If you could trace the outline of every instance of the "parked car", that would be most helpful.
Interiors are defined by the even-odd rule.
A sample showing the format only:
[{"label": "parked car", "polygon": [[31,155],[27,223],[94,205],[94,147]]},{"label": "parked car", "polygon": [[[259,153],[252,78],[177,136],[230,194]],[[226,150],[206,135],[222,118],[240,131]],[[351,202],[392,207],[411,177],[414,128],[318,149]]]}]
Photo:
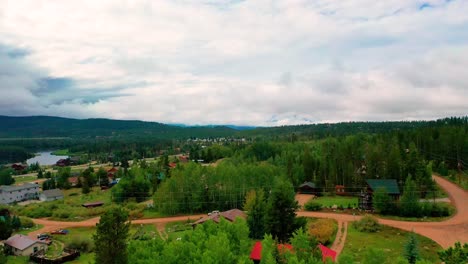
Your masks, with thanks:
[{"label": "parked car", "polygon": [[59,229],[61,230],[56,230],[51,232],[51,234],[56,234],[65,235],[69,233],[69,231],[65,229]]},{"label": "parked car", "polygon": [[50,235],[46,233],[40,233],[42,234],[38,234],[37,237],[39,240],[43,240],[51,238],[50,237]]}]

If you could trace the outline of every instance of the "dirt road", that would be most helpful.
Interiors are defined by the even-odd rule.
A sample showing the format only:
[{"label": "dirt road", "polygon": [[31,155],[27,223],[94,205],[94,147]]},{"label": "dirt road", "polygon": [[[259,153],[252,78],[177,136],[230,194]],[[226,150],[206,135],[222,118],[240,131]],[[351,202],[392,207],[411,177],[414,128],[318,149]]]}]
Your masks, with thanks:
[{"label": "dirt road", "polygon": [[[383,219],[379,219],[380,223],[390,226],[409,231],[413,231],[419,234],[430,238],[445,248],[453,246],[455,242],[468,243],[468,192],[462,189],[456,185],[438,176],[433,175],[433,177],[437,183],[448,193],[451,201],[457,209],[457,213],[450,219],[440,222],[416,222],[402,221]],[[339,222],[348,222],[360,219],[360,216],[356,216],[343,214],[314,212],[298,212],[299,216],[326,218],[336,219]]]},{"label": "dirt road", "polygon": [[[440,222],[414,222],[379,219],[381,223],[387,225],[409,231],[413,231],[417,233],[430,238],[445,248],[453,246],[455,242],[468,243],[468,192],[460,188],[456,185],[438,176],[433,176],[435,180],[449,195],[451,201],[457,209],[457,213],[450,219]],[[344,232],[340,232],[340,236],[336,238],[338,241],[334,249],[340,252],[342,250],[346,237],[347,226],[350,221],[360,220],[360,216],[356,216],[344,214],[317,212],[300,212],[296,213],[300,216],[337,219],[340,227],[345,226]],[[86,227],[95,226],[98,222],[100,218],[93,218],[88,220],[79,222],[64,222],[41,219],[32,219],[36,224],[40,224],[44,226],[43,228],[29,234],[33,237],[40,233],[52,231],[56,229],[74,227]],[[183,221],[189,219],[198,219],[206,215],[201,215],[179,216],[173,217],[135,220],[131,224],[153,224],[160,226],[163,224],[176,221]]]}]

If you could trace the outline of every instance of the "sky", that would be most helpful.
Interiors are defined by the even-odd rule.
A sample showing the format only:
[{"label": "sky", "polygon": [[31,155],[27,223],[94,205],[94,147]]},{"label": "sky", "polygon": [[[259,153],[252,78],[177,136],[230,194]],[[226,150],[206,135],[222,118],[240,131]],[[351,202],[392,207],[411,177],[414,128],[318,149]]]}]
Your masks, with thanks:
[{"label": "sky", "polygon": [[229,124],[235,125],[270,126],[349,121],[410,120],[434,119],[450,116],[468,115],[468,0],[388,0],[384,1],[366,0],[287,0],[277,1],[255,0],[167,0],[148,1],[94,0],[33,0],[0,0],[0,115],[22,116],[45,115],[78,118],[104,118],[153,121],[174,124],[199,125]]}]

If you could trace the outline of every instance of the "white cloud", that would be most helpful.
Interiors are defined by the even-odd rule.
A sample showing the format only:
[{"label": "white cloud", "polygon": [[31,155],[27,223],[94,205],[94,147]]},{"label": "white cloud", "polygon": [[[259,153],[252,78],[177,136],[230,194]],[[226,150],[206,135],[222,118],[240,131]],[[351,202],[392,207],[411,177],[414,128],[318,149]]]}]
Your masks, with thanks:
[{"label": "white cloud", "polygon": [[[376,1],[366,0],[332,1],[205,1],[0,1],[0,44],[28,50],[30,54],[23,58],[6,58],[0,65],[0,71],[15,72],[0,83],[0,96],[6,98],[17,97],[23,107],[14,106],[7,100],[0,100],[0,114],[55,114],[76,117],[102,117],[151,120],[170,123],[275,125],[344,120],[370,120],[431,118],[468,113],[468,87],[464,72],[468,67],[468,9],[468,1]],[[34,90],[42,88],[40,80],[46,77],[65,78],[75,81],[73,87],[65,87],[40,96],[35,95]],[[424,3],[431,7],[421,9]],[[9,92],[14,85],[15,93]]]}]

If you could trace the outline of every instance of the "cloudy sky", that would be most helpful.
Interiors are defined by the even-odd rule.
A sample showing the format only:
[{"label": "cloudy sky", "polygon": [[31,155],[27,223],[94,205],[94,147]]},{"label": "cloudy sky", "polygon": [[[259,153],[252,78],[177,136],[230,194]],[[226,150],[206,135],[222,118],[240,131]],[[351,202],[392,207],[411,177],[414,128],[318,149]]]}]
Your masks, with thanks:
[{"label": "cloudy sky", "polygon": [[0,115],[48,115],[81,118],[103,117],[118,119],[134,119],[172,123],[197,124],[275,125],[360,120],[401,120],[430,119],[468,114],[468,0],[384,0],[309,0],[255,1],[227,0],[158,0],[154,1],[86,0],[73,1],[69,0],[0,0]]}]

